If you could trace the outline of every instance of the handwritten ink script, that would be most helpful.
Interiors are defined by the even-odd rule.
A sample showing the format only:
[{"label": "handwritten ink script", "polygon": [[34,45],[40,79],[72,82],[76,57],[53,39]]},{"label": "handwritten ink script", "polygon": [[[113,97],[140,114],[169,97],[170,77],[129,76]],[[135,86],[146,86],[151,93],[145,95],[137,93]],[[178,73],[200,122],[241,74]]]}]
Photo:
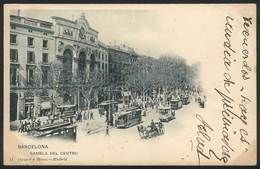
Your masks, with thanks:
[{"label": "handwritten ink script", "polygon": [[[195,116],[199,123],[197,126],[197,136],[196,140],[197,142],[196,151],[199,165],[201,164],[201,160],[216,160],[224,164],[228,163],[232,157],[232,154],[238,150],[234,144],[234,139],[238,139],[238,143],[244,145],[248,145],[251,143],[248,139],[249,133],[247,128],[248,124],[248,108],[250,105],[251,99],[248,95],[248,90],[246,86],[247,81],[251,79],[252,66],[248,63],[248,59],[251,58],[249,49],[250,45],[249,41],[250,31],[253,25],[252,18],[248,16],[243,16],[240,18],[235,18],[231,16],[226,16],[224,25],[223,26],[224,30],[223,57],[223,65],[224,69],[223,74],[223,88],[214,88],[214,90],[220,100],[221,106],[218,113],[222,123],[221,130],[214,129],[201,115],[197,114]],[[211,148],[212,142],[213,141],[212,136],[218,132],[220,132],[221,138],[215,138],[219,145],[217,147]],[[240,46],[234,45],[236,40],[235,35],[236,31],[240,31],[240,37],[241,41]],[[240,78],[235,78],[237,74],[240,71]],[[241,97],[235,97],[238,93]],[[242,69],[237,70],[237,66]]]}]

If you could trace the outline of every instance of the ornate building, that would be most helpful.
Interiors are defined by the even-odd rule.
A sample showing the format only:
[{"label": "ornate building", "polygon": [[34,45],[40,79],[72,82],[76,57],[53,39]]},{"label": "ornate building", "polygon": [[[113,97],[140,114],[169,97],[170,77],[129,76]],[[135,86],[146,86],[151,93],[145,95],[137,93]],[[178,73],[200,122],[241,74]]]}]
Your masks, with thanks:
[{"label": "ornate building", "polygon": [[[89,77],[92,72],[100,72],[104,81],[108,81],[108,72],[109,68],[108,59],[108,50],[107,46],[98,40],[98,32],[90,26],[83,13],[80,18],[74,21],[54,16],[51,18],[53,22],[48,22],[36,19],[12,15],[10,17],[10,104],[10,121],[27,118],[28,117],[46,115],[44,110],[53,109],[53,99],[56,91],[48,89],[49,72],[51,63],[56,63],[61,66],[63,76],[61,80],[65,85],[63,94],[60,99],[56,98],[55,100],[61,100],[60,104],[75,104],[82,108],[86,105],[80,100],[84,100],[80,91],[72,93],[70,89],[76,86],[70,86],[74,80],[79,81],[88,82]],[[39,68],[41,72],[41,77],[36,77],[36,72]],[[98,99],[97,93],[92,96]]]}]

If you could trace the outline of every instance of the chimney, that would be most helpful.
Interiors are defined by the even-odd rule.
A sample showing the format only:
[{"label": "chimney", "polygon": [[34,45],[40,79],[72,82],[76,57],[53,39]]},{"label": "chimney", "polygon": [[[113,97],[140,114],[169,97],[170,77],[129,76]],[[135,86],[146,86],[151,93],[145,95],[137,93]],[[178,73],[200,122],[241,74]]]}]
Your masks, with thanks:
[{"label": "chimney", "polygon": [[20,9],[18,9],[17,14],[19,17],[20,15]]}]

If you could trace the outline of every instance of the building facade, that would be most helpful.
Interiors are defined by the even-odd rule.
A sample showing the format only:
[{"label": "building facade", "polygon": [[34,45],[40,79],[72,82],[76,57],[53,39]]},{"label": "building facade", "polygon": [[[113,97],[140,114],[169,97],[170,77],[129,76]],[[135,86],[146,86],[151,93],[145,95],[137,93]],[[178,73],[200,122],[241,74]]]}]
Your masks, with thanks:
[{"label": "building facade", "polygon": [[[63,76],[60,80],[65,84],[73,85],[71,82],[76,81],[88,82],[89,77],[92,72],[100,72],[103,81],[108,82],[109,68],[108,47],[98,40],[98,32],[90,26],[83,13],[80,18],[74,21],[54,16],[51,18],[53,22],[48,22],[36,19],[23,17],[14,15],[10,15],[10,104],[10,121],[18,120],[36,116],[45,116],[45,110],[53,110],[53,100],[60,100],[58,104],[75,104],[84,109],[85,104],[82,100],[83,94],[79,92],[73,93],[68,88],[73,88],[76,86],[65,86],[63,94],[60,98],[56,98],[56,91],[51,89],[47,90],[49,86],[50,66],[55,63],[61,66]],[[98,101],[98,93],[94,93],[93,97]],[[37,77],[39,69],[41,72],[40,77]]]},{"label": "building facade", "polygon": [[[122,46],[109,46],[108,50],[109,56],[109,82],[113,89],[113,99],[115,99],[124,103],[128,103],[130,102],[130,97],[127,86],[126,77],[129,72],[129,69],[131,69],[131,64],[132,64],[137,60],[138,56],[134,49],[124,45],[120,45]],[[129,101],[125,102],[125,100]]]},{"label": "building facade", "polygon": [[53,27],[52,23],[30,18],[21,17],[19,16],[11,15],[10,18],[10,104],[11,102],[10,111],[10,121],[26,118],[31,116],[35,116],[36,112],[40,107],[40,103],[43,102],[40,98],[33,95],[31,91],[32,91],[32,87],[35,82],[34,80],[35,68],[38,67],[42,70],[43,74],[39,85],[43,85],[47,84],[47,77],[48,63],[53,61],[55,58],[54,42],[55,42],[53,35],[54,35]]},{"label": "building facade", "polygon": [[133,48],[128,47],[124,45],[122,46],[109,46],[108,50],[109,54],[109,73],[110,83],[114,85],[115,86],[120,86],[124,85],[125,81],[125,75],[130,67],[129,66],[137,60],[137,56],[138,56],[135,52]]}]

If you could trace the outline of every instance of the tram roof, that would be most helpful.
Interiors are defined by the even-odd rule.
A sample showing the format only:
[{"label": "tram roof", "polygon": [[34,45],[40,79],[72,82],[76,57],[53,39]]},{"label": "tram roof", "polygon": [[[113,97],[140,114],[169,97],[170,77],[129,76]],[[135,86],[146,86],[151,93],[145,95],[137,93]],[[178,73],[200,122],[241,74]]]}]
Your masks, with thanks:
[{"label": "tram roof", "polygon": [[170,109],[172,108],[168,106],[167,106],[161,106],[157,108],[163,110]]},{"label": "tram roof", "polygon": [[140,108],[136,107],[132,107],[125,109],[120,112],[114,113],[120,115],[125,115],[130,113],[131,111],[136,110],[142,110]]}]

